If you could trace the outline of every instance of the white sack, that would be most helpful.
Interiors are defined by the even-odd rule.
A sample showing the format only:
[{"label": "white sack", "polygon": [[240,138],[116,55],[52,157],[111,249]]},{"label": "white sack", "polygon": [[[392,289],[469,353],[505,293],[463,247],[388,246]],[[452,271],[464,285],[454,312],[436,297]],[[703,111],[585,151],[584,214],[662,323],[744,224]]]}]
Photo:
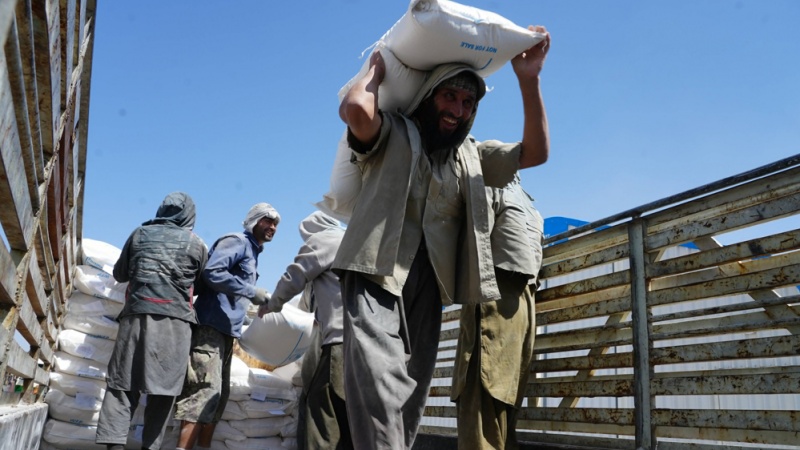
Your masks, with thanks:
[{"label": "white sack", "polygon": [[273,372],[264,369],[256,368],[250,368],[249,373],[249,379],[251,387],[255,390],[256,388],[270,389],[274,396],[287,399],[292,399],[296,398],[293,388],[293,384],[289,381],[277,375]]},{"label": "white sack", "polygon": [[296,450],[300,447],[298,445],[298,441],[297,437],[284,437],[282,441],[282,445],[284,450]]},{"label": "white sack", "polygon": [[73,330],[82,332],[94,337],[104,339],[115,340],[117,336],[119,328],[119,323],[104,316],[79,316],[70,312],[65,315],[62,327],[65,329]]},{"label": "white sack", "polygon": [[48,405],[48,412],[53,419],[80,425],[97,425],[102,404],[102,400],[92,396],[88,396],[80,394],[77,397],[68,395],[56,389],[50,389],[47,393],[44,400]]},{"label": "white sack", "polygon": [[57,350],[54,354],[56,371],[83,377],[96,379],[105,381],[107,374],[107,364],[103,364],[99,362],[87,359],[83,359]]},{"label": "white sack", "polygon": [[53,371],[49,373],[50,383],[50,388],[59,390],[65,394],[74,397],[78,396],[79,394],[94,397],[102,400],[105,394],[106,388],[106,381],[94,378],[90,378]]},{"label": "white sack", "polygon": [[76,450],[106,450],[106,446],[95,444],[96,430],[96,426],[77,425],[51,419],[45,424],[42,436],[43,440],[58,448]]},{"label": "white sack", "polygon": [[112,275],[99,269],[86,265],[78,265],[75,272],[74,281],[75,286],[82,292],[88,295],[114,300],[121,303],[125,301],[125,292],[129,283],[119,283],[114,279]]},{"label": "white sack", "polygon": [[[274,390],[269,390],[263,399],[252,399],[239,402],[240,407],[243,413],[249,418],[254,419],[270,417],[277,417],[289,415],[295,408],[297,404],[297,400],[292,400],[281,398],[285,396]],[[294,396],[293,390],[291,395]]]},{"label": "white sack", "polygon": [[[234,428],[240,431],[246,436],[252,438],[261,438],[274,436],[278,436],[282,428],[292,419],[286,415],[282,417],[273,417],[257,419],[248,419],[236,421],[230,421],[230,425]],[[225,443],[230,447],[230,442]]]},{"label": "white sack", "polygon": [[249,418],[245,414],[240,405],[240,401],[234,401],[229,398],[222,415],[220,419],[232,422],[244,420]]},{"label": "white sack", "polygon": [[[457,62],[469,65],[485,78],[498,70],[515,56],[543,40],[544,34],[528,30],[495,13],[445,0],[412,0],[407,11],[374,45],[358,73],[341,88],[338,94],[340,103],[355,82],[362,78],[369,71],[370,57],[374,52],[380,51],[385,63],[386,71],[378,93],[378,106],[384,111],[405,111],[425,81],[428,72],[440,64]],[[316,205],[320,210],[345,223],[349,222],[361,188],[361,169],[351,162],[351,151],[346,143],[346,131],[338,143],[330,181],[330,189]]]},{"label": "white sack", "polygon": [[301,374],[302,362],[304,357],[298,360],[284,366],[277,368],[272,371],[273,374],[283,379],[291,382],[293,386],[302,386],[302,379]]},{"label": "white sack", "polygon": [[419,70],[430,70],[443,63],[459,62],[470,65],[484,78],[495,72],[515,56],[543,40],[544,34],[528,30],[495,13],[446,0],[412,0],[407,11],[380,40],[385,46],[393,51],[396,57],[406,65]]},{"label": "white sack", "polygon": [[278,437],[268,437],[264,438],[250,438],[240,441],[226,440],[227,448],[230,450],[287,450],[282,445],[282,440]]},{"label": "white sack", "polygon": [[241,348],[257,359],[269,365],[278,367],[290,363],[299,359],[312,343],[312,335],[314,319],[314,314],[302,311],[286,303],[280,313],[272,313],[266,314],[261,318],[257,318],[247,327],[239,341]]},{"label": "white sack", "polygon": [[79,316],[98,316],[117,317],[124,307],[124,304],[113,300],[88,295],[76,289],[66,301],[67,312]]},{"label": "white sack", "polygon": [[76,330],[64,329],[58,334],[58,340],[59,350],[71,355],[100,362],[106,365],[109,363],[114,348],[115,340],[97,338]]},{"label": "white sack", "polygon": [[81,243],[83,254],[83,264],[99,269],[109,274],[113,274],[113,267],[121,254],[121,250],[115,246],[105,242],[91,239],[83,238]]},{"label": "white sack", "polygon": [[220,420],[217,424],[212,439],[222,441],[228,440],[241,441],[247,439],[241,431],[237,430],[231,426],[227,420]]}]

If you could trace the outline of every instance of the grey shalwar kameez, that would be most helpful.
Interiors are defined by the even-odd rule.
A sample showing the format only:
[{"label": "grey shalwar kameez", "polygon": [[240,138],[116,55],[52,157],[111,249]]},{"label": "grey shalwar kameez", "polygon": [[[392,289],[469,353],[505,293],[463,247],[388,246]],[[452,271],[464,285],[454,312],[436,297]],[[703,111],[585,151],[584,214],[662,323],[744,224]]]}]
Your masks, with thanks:
[{"label": "grey shalwar kameez", "polygon": [[343,327],[341,292],[339,277],[330,269],[344,234],[344,229],[337,220],[319,211],[315,211],[301,222],[299,229],[303,243],[293,261],[286,269],[274,289],[270,302],[286,303],[301,292],[309,310],[315,314],[315,339],[311,349],[304,354],[302,370],[303,385],[298,418],[298,443],[300,449],[319,450],[348,449],[352,447],[345,405],[342,353]]},{"label": "grey shalwar kameez", "polygon": [[156,218],[145,223],[134,231],[126,242],[112,272],[117,282],[128,282],[125,305],[118,317],[120,324],[119,331],[108,369],[107,388],[99,418],[96,439],[97,444],[126,444],[131,415],[138,405],[141,392],[147,394],[142,448],[158,449],[176,396],[180,394],[188,363],[191,326],[196,320],[192,304],[193,285],[197,280],[207,260],[207,250],[202,240],[191,231],[196,217],[194,201],[185,193],[173,193],[167,196],[157,212]]},{"label": "grey shalwar kameez", "polygon": [[[512,179],[519,166],[520,145],[496,142],[476,143],[470,136],[457,148],[426,155],[422,147],[418,127],[403,114],[382,111],[382,124],[378,139],[373,147],[362,151],[354,146],[354,156],[363,173],[361,192],[333,267],[342,271],[342,294],[345,310],[344,327],[345,393],[354,446],[358,449],[399,449],[412,447],[427,399],[436,358],[443,305],[498,300],[500,296],[494,274],[489,237],[489,210],[481,166],[491,168],[492,185],[504,185]],[[466,65],[443,65],[433,71],[406,114],[410,113],[444,80],[469,69]]]}]

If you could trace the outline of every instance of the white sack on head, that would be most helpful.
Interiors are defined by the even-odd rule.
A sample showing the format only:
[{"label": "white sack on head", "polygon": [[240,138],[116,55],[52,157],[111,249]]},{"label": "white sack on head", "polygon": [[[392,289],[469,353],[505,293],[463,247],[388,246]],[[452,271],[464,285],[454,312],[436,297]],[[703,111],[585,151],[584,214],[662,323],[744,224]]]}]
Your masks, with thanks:
[{"label": "white sack on head", "polygon": [[113,268],[121,253],[121,250],[115,246],[105,242],[86,238],[81,239],[81,245],[83,256],[83,264],[99,269],[109,274],[113,274]]},{"label": "white sack on head", "polygon": [[[498,70],[514,57],[543,40],[545,34],[528,30],[495,13],[445,0],[412,0],[407,11],[374,45],[358,73],[341,88],[338,94],[340,103],[352,86],[366,74],[369,69],[371,55],[378,50],[383,57],[386,71],[378,92],[378,105],[382,111],[405,111],[425,81],[429,71],[444,63],[464,63],[475,69],[480,76],[485,78]],[[330,180],[330,189],[316,205],[320,210],[345,223],[349,222],[361,188],[361,169],[350,161],[352,153],[347,143],[346,132],[338,143]]]},{"label": "white sack on head", "polygon": [[119,283],[114,279],[112,275],[99,269],[86,265],[78,265],[75,272],[74,283],[79,290],[85,294],[121,302],[125,302],[125,292],[129,283]]},{"label": "white sack on head", "polygon": [[239,341],[241,348],[255,358],[274,367],[278,367],[295,361],[301,357],[311,344],[314,319],[314,314],[302,311],[287,303],[280,313],[270,313],[254,320],[243,333]]},{"label": "white sack on head", "polygon": [[442,63],[464,63],[476,70],[481,77],[485,78],[498,70],[515,56],[542,41],[545,35],[518,25],[496,13],[446,0],[412,0],[407,11],[384,35],[379,41],[392,51],[399,60],[409,67],[420,70],[431,70]]}]

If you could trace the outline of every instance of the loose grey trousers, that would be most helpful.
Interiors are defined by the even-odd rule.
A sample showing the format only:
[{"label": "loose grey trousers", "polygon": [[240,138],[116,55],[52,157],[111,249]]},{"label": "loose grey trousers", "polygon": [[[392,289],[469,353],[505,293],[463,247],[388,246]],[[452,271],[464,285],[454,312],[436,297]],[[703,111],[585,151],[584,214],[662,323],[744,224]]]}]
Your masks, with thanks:
[{"label": "loose grey trousers", "polygon": [[356,450],[373,449],[410,449],[414,441],[428,396],[437,355],[442,313],[441,299],[434,272],[423,245],[417,253],[400,298],[392,294],[355,272],[345,271],[341,279],[344,308],[344,382],[348,417],[353,445]]},{"label": "loose grey trousers", "polygon": [[[105,393],[96,433],[96,444],[126,444],[132,417],[139,403],[140,395],[139,391],[124,391],[108,388]],[[142,448],[154,450],[160,449],[164,434],[175,400],[175,396],[148,395],[144,418],[144,426],[142,436]]]}]

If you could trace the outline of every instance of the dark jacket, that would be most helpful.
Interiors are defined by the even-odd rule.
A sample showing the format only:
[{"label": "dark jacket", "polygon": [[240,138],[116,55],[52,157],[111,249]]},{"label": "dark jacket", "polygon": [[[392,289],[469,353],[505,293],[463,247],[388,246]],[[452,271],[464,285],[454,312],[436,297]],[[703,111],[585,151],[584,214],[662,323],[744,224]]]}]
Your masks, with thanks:
[{"label": "dark jacket", "polygon": [[255,296],[258,256],[263,248],[248,231],[224,236],[217,240],[209,251],[209,259],[203,274],[204,288],[198,296],[196,304],[198,323],[212,327],[222,333],[237,338],[241,337],[242,326],[244,322],[249,300]]},{"label": "dark jacket", "polygon": [[192,305],[193,285],[198,279],[207,260],[207,250],[203,240],[191,231],[196,219],[195,205],[191,197],[184,193],[178,192],[167,195],[159,208],[155,219],[145,222],[130,235],[113,270],[113,276],[119,282],[128,282],[125,305],[118,318],[134,314],[155,314],[177,318],[192,323],[196,323],[196,316]]}]

